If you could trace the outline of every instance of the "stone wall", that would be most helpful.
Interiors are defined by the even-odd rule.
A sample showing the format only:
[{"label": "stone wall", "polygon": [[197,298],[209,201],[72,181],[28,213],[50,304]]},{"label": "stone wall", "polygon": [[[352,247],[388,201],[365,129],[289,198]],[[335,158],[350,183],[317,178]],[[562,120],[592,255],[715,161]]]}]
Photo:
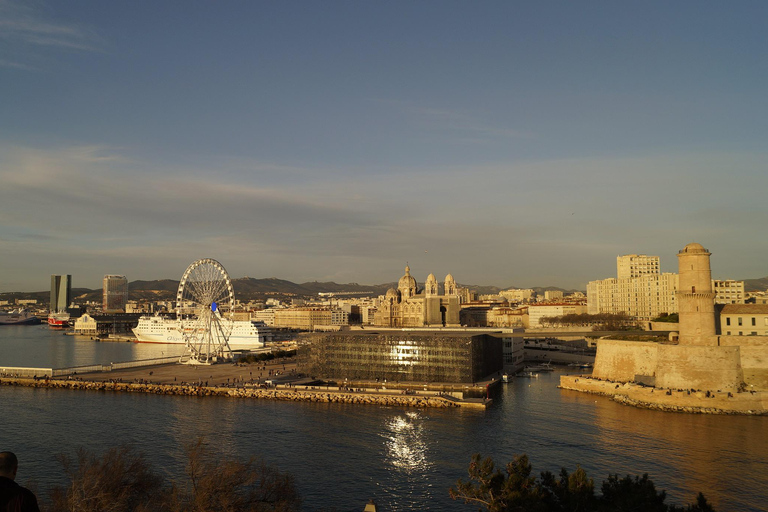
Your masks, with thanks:
[{"label": "stone wall", "polygon": [[750,388],[764,390],[768,390],[768,337],[764,336],[720,336],[720,346],[739,346],[741,355],[741,365],[745,384]]},{"label": "stone wall", "polygon": [[659,344],[650,342],[641,342],[601,339],[597,345],[597,352],[592,376],[601,379],[607,379],[622,382],[634,381],[636,375],[652,376],[656,373],[657,361],[657,353]]},{"label": "stone wall", "polygon": [[720,346],[702,346],[663,344],[647,342],[602,339],[598,341],[598,347],[593,374],[594,378],[625,382],[637,381],[639,376],[654,376],[656,387],[682,389],[735,390],[742,381],[751,389],[768,390],[768,337],[720,336]]},{"label": "stone wall", "polygon": [[[362,404],[389,406],[427,408],[449,408],[475,404],[452,400],[447,397],[417,396],[402,394],[395,395],[335,392],[311,389],[275,389],[208,387],[185,385],[150,384],[43,379],[13,378],[0,378],[0,385],[44,388],[143,393],[182,396],[212,396],[310,402]],[[477,405],[484,407],[485,403]]]},{"label": "stone wall", "polygon": [[676,323],[668,322],[648,322],[648,330],[653,331],[672,331],[679,332],[680,326],[679,328],[679,323],[675,322]]},{"label": "stone wall", "polygon": [[624,383],[620,384],[603,380],[599,381],[586,376],[572,375],[562,375],[560,379],[560,388],[608,396],[617,402],[638,407],[674,412],[721,414],[768,415],[768,392],[744,392],[740,393],[724,392],[692,392],[688,389],[663,391],[655,388]]},{"label": "stone wall", "polygon": [[658,345],[658,362],[656,370],[656,386],[662,388],[690,389],[736,391],[743,380],[741,367],[739,347],[698,346],[690,345]]}]

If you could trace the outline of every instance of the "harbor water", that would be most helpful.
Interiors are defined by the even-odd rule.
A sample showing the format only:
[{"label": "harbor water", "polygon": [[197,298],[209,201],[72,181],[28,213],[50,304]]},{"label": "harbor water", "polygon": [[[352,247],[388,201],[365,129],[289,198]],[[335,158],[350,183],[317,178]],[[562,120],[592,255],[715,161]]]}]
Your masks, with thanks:
[{"label": "harbor water", "polygon": [[[691,503],[700,490],[719,511],[764,510],[768,482],[768,417],[675,414],[627,407],[602,397],[558,390],[558,371],[532,379],[517,379],[499,389],[493,405],[488,410],[456,409],[414,409],[342,404],[284,402],[213,397],[203,398],[122,393],[0,387],[0,408],[3,412],[0,449],[16,451],[21,461],[19,482],[35,481],[39,494],[63,480],[63,472],[55,457],[57,453],[73,454],[81,446],[97,452],[122,443],[138,448],[169,477],[182,476],[185,464],[185,447],[202,436],[223,456],[240,457],[259,456],[294,474],[307,510],[332,509],[358,512],[371,497],[386,511],[408,510],[469,511],[476,508],[450,500],[447,489],[460,478],[466,479],[468,463],[473,453],[492,456],[500,467],[517,454],[527,453],[536,471],[584,468],[598,485],[610,474],[648,474],[659,489],[666,489],[669,503]],[[0,366],[64,367],[158,357],[180,347],[123,343],[104,343],[63,335],[44,326],[0,327]]]}]

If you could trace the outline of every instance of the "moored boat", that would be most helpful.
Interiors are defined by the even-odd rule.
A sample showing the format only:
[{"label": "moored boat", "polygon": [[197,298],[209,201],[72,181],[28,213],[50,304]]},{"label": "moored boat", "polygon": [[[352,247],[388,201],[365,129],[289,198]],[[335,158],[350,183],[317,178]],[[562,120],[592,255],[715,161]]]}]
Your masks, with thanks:
[{"label": "moored boat", "polygon": [[70,322],[70,314],[66,312],[60,311],[50,312],[49,316],[47,321],[49,326],[54,327],[62,327],[60,328],[68,327]]},{"label": "moored boat", "polygon": [[543,363],[538,365],[526,366],[523,371],[532,372],[549,372],[554,371],[554,367],[552,367],[551,362],[546,362],[548,363]]},{"label": "moored boat", "polygon": [[0,325],[37,325],[41,323],[41,320],[33,314],[27,309],[19,309],[8,312],[0,311]]},{"label": "moored boat", "polygon": [[[158,316],[142,316],[139,320],[137,327],[132,330],[136,338],[136,342],[141,343],[185,344],[184,336],[180,327],[180,322],[176,319]],[[271,340],[271,329],[260,322],[247,321],[234,321],[232,331],[228,340],[231,349],[256,348],[263,347],[265,342]]]}]

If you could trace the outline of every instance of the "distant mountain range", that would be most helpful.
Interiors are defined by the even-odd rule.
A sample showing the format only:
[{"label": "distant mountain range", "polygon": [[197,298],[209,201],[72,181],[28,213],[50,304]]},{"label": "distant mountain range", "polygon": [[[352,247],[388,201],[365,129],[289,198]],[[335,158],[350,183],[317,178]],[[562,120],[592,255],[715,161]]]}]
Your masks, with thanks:
[{"label": "distant mountain range", "polygon": [[[298,284],[290,281],[274,278],[259,279],[246,277],[232,280],[236,298],[244,301],[276,297],[293,297],[302,298],[317,297],[319,293],[335,293],[354,292],[357,297],[369,296],[374,297],[385,294],[388,289],[397,287],[397,282],[393,282],[375,285],[361,285],[357,283],[340,284],[333,282],[321,282],[315,281]],[[174,300],[179,284],[177,280],[163,279],[165,280],[146,281],[138,280],[129,283],[129,300]],[[0,300],[23,299],[36,299],[41,303],[46,303],[50,296],[49,290],[39,292],[10,292],[0,293]],[[78,300],[101,301],[102,289],[72,288],[72,297]],[[761,278],[744,280],[746,291],[764,291],[768,289],[768,276]],[[500,287],[459,284],[482,295],[491,295],[512,287]],[[579,290],[566,290],[555,287],[534,287],[533,290],[542,295],[545,291],[560,291],[571,293]]]},{"label": "distant mountain range", "polygon": [[[236,298],[244,301],[274,297],[291,297],[302,298],[317,297],[319,293],[337,293],[353,292],[355,297],[375,297],[385,294],[388,289],[397,287],[397,282],[372,285],[363,285],[356,283],[339,284],[334,282],[323,282],[315,281],[298,284],[290,281],[274,278],[259,279],[246,277],[232,280]],[[138,280],[129,283],[129,300],[174,300],[179,284],[177,280],[164,279],[151,281]],[[12,292],[0,293],[0,300],[19,299],[36,299],[41,303],[48,302],[50,294],[49,290],[38,292]],[[72,298],[81,301],[100,301],[102,297],[102,289],[72,288]],[[470,289],[481,295],[491,295],[512,287],[499,288],[501,287],[458,284]],[[566,290],[555,287],[537,287],[533,290],[542,295],[546,291],[557,290],[569,293],[577,290]]]}]

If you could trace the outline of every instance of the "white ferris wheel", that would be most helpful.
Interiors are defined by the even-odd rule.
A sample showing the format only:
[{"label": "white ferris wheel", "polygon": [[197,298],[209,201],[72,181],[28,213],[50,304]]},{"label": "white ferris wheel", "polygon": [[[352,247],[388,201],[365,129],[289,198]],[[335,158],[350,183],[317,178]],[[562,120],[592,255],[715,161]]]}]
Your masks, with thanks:
[{"label": "white ferris wheel", "polygon": [[181,361],[192,364],[209,364],[232,357],[228,341],[234,325],[232,316],[234,307],[234,295],[232,283],[224,267],[216,260],[208,258],[195,261],[185,271],[180,281],[176,301],[176,310],[179,327],[186,345],[186,349]]}]

